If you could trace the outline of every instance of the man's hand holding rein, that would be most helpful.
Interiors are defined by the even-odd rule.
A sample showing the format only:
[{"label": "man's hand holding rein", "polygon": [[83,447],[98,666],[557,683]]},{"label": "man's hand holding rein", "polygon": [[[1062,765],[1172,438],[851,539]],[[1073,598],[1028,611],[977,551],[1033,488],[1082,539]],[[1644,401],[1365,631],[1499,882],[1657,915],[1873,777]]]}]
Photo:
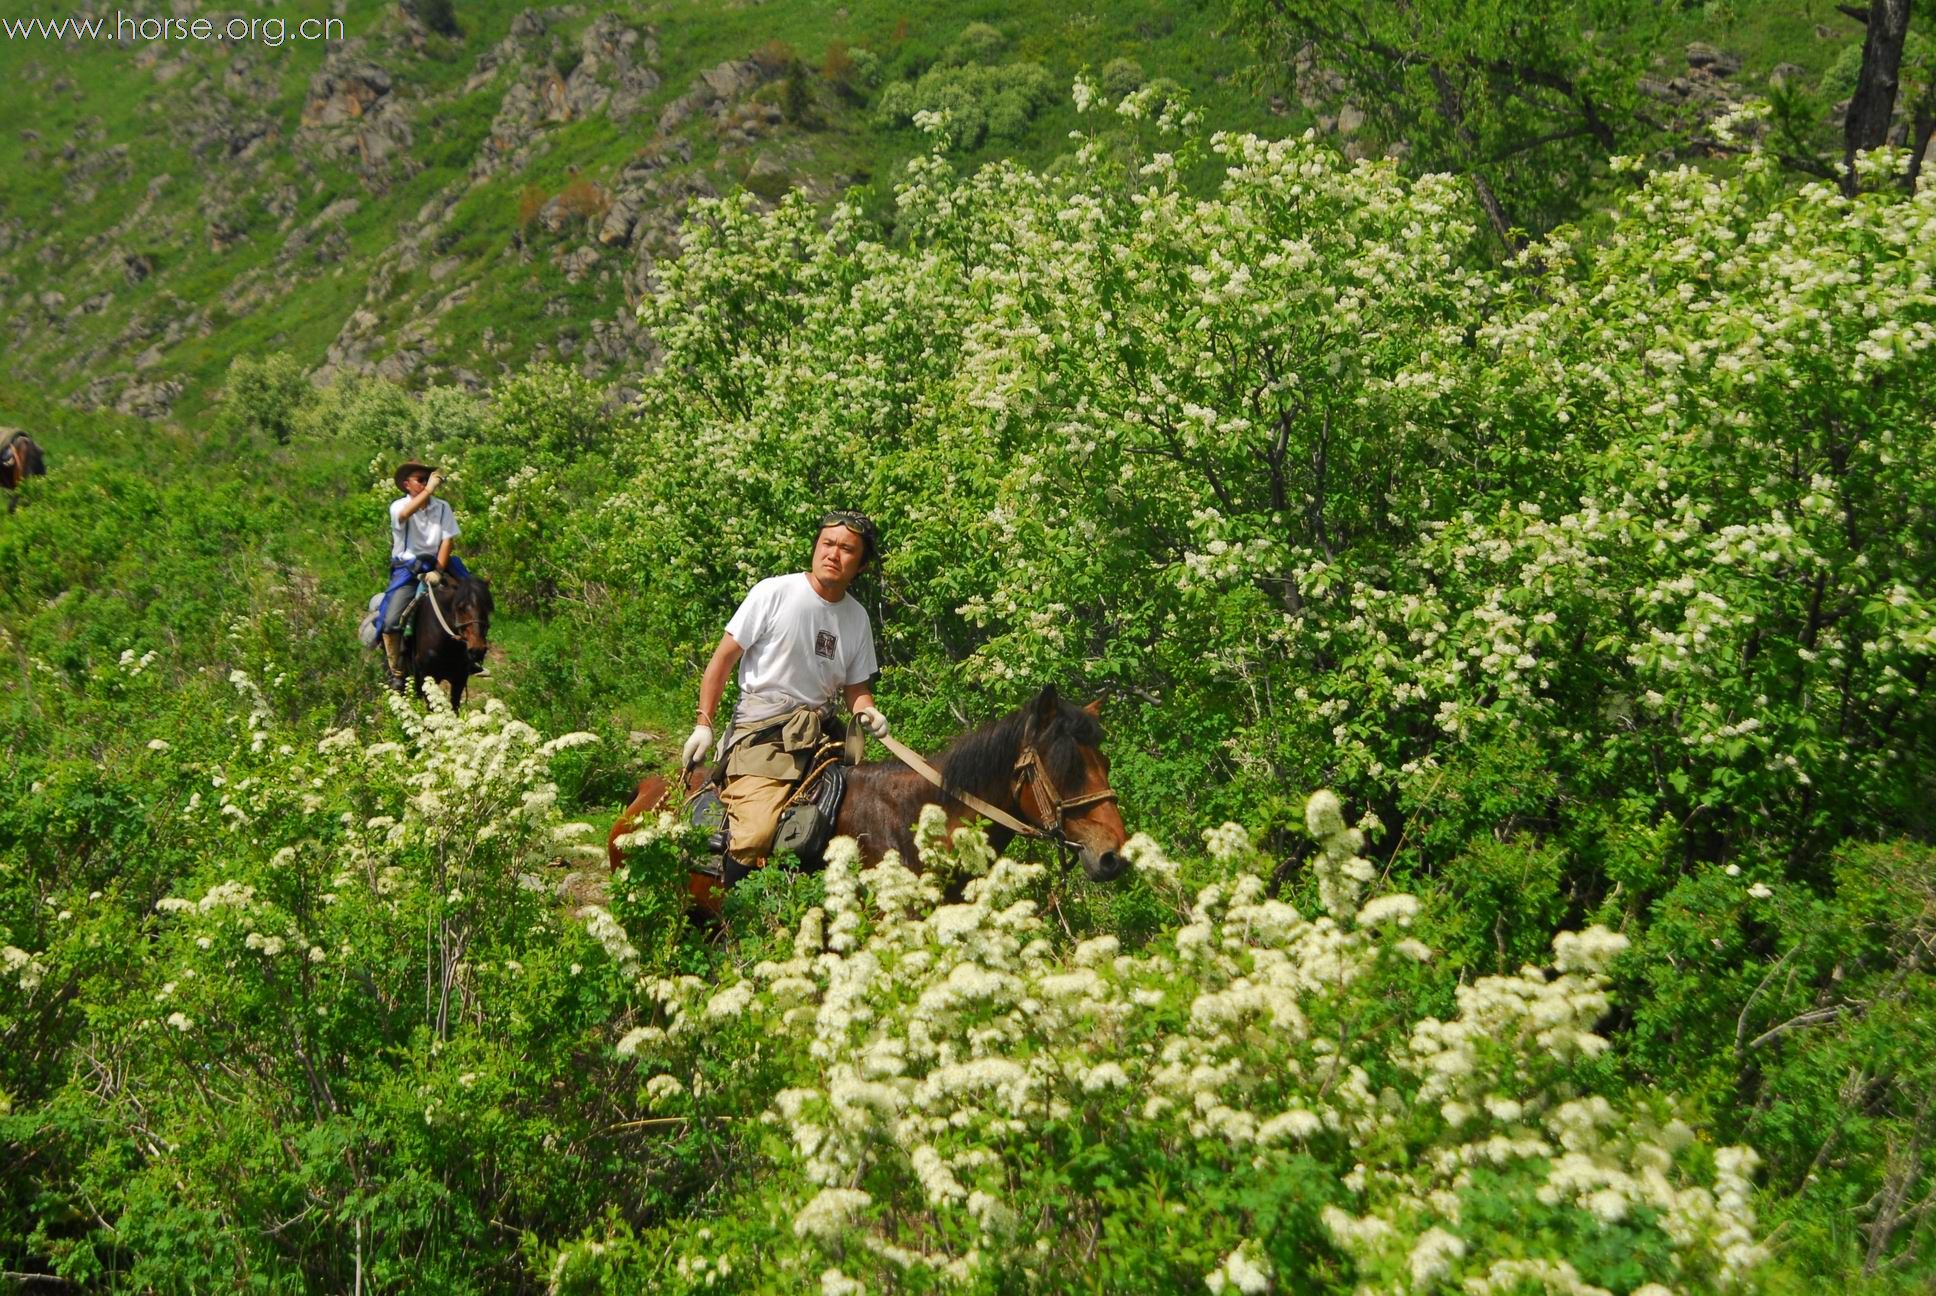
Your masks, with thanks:
[{"label": "man's hand holding rein", "polygon": [[702,716],[683,745],[681,756],[681,771],[689,770],[703,760],[713,745],[715,736],[708,717]]}]

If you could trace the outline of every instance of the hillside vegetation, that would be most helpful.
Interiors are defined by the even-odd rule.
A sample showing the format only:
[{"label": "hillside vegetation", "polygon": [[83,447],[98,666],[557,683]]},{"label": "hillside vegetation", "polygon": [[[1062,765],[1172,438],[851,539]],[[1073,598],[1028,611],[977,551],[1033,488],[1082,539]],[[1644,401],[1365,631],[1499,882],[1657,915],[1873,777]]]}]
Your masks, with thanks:
[{"label": "hillside vegetation", "polygon": [[[8,522],[11,744],[6,919],[8,1092],[10,1262],[112,1287],[822,1288],[1267,1285],[1353,1289],[1368,1281],[1607,1291],[1926,1281],[1929,1105],[1929,545],[1932,196],[1795,189],[1758,153],[1731,176],[1634,173],[1602,239],[1558,233],[1507,266],[1473,255],[1481,218],[1458,184],[1345,161],[1319,143],[1208,135],[1152,92],[1118,110],[1083,86],[1096,136],[1053,172],[922,159],[899,189],[891,242],[859,207],[706,203],[643,317],[666,353],[622,418],[582,376],[541,366],[477,398],[283,383],[254,366],[225,427],[241,458],[189,441],[98,437]],[[951,909],[897,870],[766,875],[734,895],[728,943],[709,945],[677,916],[685,837],[653,828],[601,909],[577,863],[647,755],[628,726],[679,714],[680,684],[753,574],[788,566],[820,501],[837,496],[890,520],[885,566],[864,593],[883,630],[882,697],[922,743],[1012,705],[1045,678],[1100,693],[1139,871],[1106,888],[931,837],[930,866],[980,881]],[[406,445],[450,463],[468,548],[514,620],[498,696],[459,720],[383,707],[347,639],[351,554],[372,572],[383,489],[359,486]],[[1227,178],[1201,198],[1180,177],[1213,157]]]},{"label": "hillside vegetation", "polygon": [[[1701,155],[1605,158],[1578,219],[1507,248],[1468,184],[1269,109],[1273,73],[1184,23],[1121,10],[940,14],[930,23],[773,5],[536,13],[355,8],[360,51],[229,51],[236,63],[29,75],[47,121],[4,139],[11,318],[4,414],[48,445],[51,470],[0,523],[5,763],[0,784],[0,1269],[19,1283],[124,1292],[867,1291],[1918,1292],[1936,1280],[1936,909],[1930,663],[1936,652],[1936,185],[1904,193],[1888,150],[1864,159],[1866,193],[1798,178],[1778,106],[1704,107]],[[753,580],[795,566],[827,505],[864,507],[883,524],[884,561],[862,581],[896,732],[924,750],[1055,685],[1100,712],[1135,868],[1111,885],[927,821],[917,861],[755,874],[708,931],[682,911],[696,839],[668,818],[644,826],[608,877],[600,839],[639,775],[672,761],[704,657]],[[388,696],[350,632],[382,569],[390,467],[408,453],[445,465],[467,560],[496,586],[492,668],[463,711]],[[54,146],[53,125],[133,139],[121,164]],[[1686,13],[1772,44],[1790,23]]]},{"label": "hillside vegetation", "polygon": [[[1013,7],[994,28],[963,12],[788,4],[722,8],[692,3],[527,8],[488,0],[457,6],[455,31],[432,30],[405,8],[362,0],[344,7],[345,43],[150,44],[12,39],[0,42],[0,102],[13,126],[0,141],[0,286],[13,304],[7,364],[49,393],[145,416],[193,417],[217,399],[230,358],[286,351],[310,371],[469,383],[492,382],[529,359],[558,358],[606,382],[630,383],[652,353],[632,314],[660,259],[673,255],[686,202],[748,185],[770,199],[797,188],[820,200],[858,183],[884,208],[901,162],[923,145],[891,101],[947,97],[974,126],[969,155],[1053,157],[1074,120],[1063,92],[1076,69],[1136,47],[1117,75],[1172,78],[1237,126],[1272,120],[1239,73],[1242,50],[1208,39],[1216,17],[1201,9],[1160,16],[1126,6],[1073,18],[1050,5]],[[289,24],[335,11],[313,0],[276,11]]]},{"label": "hillside vegetation", "polygon": [[[291,34],[301,20],[339,16],[346,41],[129,42],[7,37],[0,51],[0,295],[9,303],[5,369],[38,397],[196,425],[221,396],[231,359],[285,353],[315,378],[376,375],[403,384],[491,385],[529,361],[553,359],[626,392],[656,353],[633,313],[670,257],[689,201],[746,187],[768,202],[796,190],[823,204],[844,190],[891,230],[894,186],[907,159],[926,151],[911,114],[947,107],[954,153],[969,165],[1008,156],[1042,168],[1067,155],[1077,119],[1065,88],[1085,66],[1115,96],[1152,82],[1184,93],[1218,126],[1280,137],[1314,125],[1356,153],[1406,148],[1385,118],[1351,102],[1337,80],[1269,49],[1261,62],[1220,5],[1144,5],[834,6],[790,0],[724,6],[685,0],[524,8],[494,0],[438,6],[433,26],[411,5],[301,0],[275,10]],[[1693,130],[1732,100],[1780,81],[1799,114],[1818,122],[1846,89],[1861,31],[1822,0],[1793,10],[1691,10],[1646,26],[1655,48],[1612,42],[1664,116]],[[0,19],[66,18],[9,0]]]}]

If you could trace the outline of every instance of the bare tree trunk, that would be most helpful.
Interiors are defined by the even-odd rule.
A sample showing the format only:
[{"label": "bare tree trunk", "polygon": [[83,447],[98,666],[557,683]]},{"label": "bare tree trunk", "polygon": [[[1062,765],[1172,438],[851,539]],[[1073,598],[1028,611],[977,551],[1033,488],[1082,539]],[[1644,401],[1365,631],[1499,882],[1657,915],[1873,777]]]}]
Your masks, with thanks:
[{"label": "bare tree trunk", "polygon": [[1860,188],[1852,167],[1856,152],[1885,144],[1898,93],[1898,77],[1908,24],[1910,0],[1872,0],[1867,16],[1863,56],[1858,82],[1845,121],[1845,163],[1850,167],[1842,182],[1846,192],[1852,195]]},{"label": "bare tree trunk", "polygon": [[1912,112],[1912,128],[1910,134],[1910,146],[1913,150],[1909,169],[1905,178],[1907,192],[1914,193],[1931,144],[1932,136],[1936,136],[1936,85],[1925,86],[1923,94],[1916,103]]},{"label": "bare tree trunk", "polygon": [[1510,221],[1492,187],[1478,169],[1479,153],[1477,142],[1465,120],[1465,115],[1455,90],[1445,72],[1436,65],[1428,65],[1429,74],[1438,96],[1441,112],[1464,146],[1472,162],[1466,175],[1473,185],[1479,202],[1495,234],[1506,248],[1517,252],[1525,240],[1515,237]]}]

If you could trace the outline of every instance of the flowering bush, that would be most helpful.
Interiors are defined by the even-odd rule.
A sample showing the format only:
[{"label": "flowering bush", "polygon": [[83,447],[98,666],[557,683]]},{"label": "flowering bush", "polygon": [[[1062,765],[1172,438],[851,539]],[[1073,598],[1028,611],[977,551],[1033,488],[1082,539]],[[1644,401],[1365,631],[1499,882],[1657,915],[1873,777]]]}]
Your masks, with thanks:
[{"label": "flowering bush", "polygon": [[[1762,1257],[1749,1198],[1756,1155],[1747,1148],[1705,1148],[1663,1099],[1606,1096],[1597,1023],[1608,1013],[1605,968],[1628,941],[1599,927],[1558,936],[1551,971],[1532,967],[1459,987],[1443,1020],[1420,1007],[1443,991],[1427,973],[1433,952],[1408,933],[1419,902],[1397,892],[1361,899],[1372,871],[1334,796],[1319,792],[1307,805],[1319,909],[1311,916],[1270,895],[1247,835],[1233,824],[1207,836],[1226,877],[1188,899],[1182,921],[1137,953],[1107,935],[1064,946],[1037,904],[1044,868],[995,856],[973,829],[948,838],[938,810],[921,821],[922,875],[891,859],[863,871],[851,840],[831,850],[823,903],[804,914],[789,950],[718,984],[658,977],[649,986],[662,1015],[620,1041],[660,1110],[699,1120],[746,1110],[749,1087],[694,1084],[712,1056],[756,1052],[781,1087],[765,1097],[775,1172],[678,1239],[676,1269],[694,1287],[773,1284],[841,1291],[975,1287],[1017,1281],[1042,1289],[1385,1290],[1711,1290],[1742,1282]],[[566,1290],[608,1238],[561,1249],[553,1277]],[[1133,847],[1138,869],[1164,887],[1176,867],[1145,837]],[[943,904],[936,873],[969,876],[961,902]]]},{"label": "flowering bush", "polygon": [[[180,1290],[260,1283],[273,1290],[421,1287],[484,1291],[517,1282],[523,1262],[495,1239],[502,1229],[574,1230],[610,1200],[681,1200],[689,1147],[651,1143],[611,1081],[617,1062],[603,1036],[632,993],[559,894],[564,867],[604,865],[589,824],[564,821],[548,771],[556,755],[591,740],[585,733],[545,740],[493,699],[462,716],[391,699],[391,735],[343,728],[306,732],[280,718],[282,682],[235,672],[226,744],[189,729],[149,743],[152,782],[169,800],[162,857],[176,865],[123,878],[85,896],[57,873],[43,881],[61,917],[32,936],[12,921],[13,876],[0,906],[0,1018],[53,1024],[77,996],[88,1020],[60,1055],[50,1091],[7,1115],[0,1140],[38,1150],[40,1205],[19,1239],[69,1278]],[[131,657],[120,669],[145,681],[153,658]]]},{"label": "flowering bush", "polygon": [[[1936,626],[1925,579],[1936,503],[1928,412],[1936,305],[1929,286],[1936,195],[1843,197],[1829,185],[1787,189],[1758,153],[1725,177],[1685,169],[1640,178],[1595,241],[1564,228],[1505,266],[1474,266],[1475,213],[1457,181],[1344,160],[1315,140],[1216,135],[1207,144],[1226,176],[1208,197],[1181,184],[1205,148],[1167,108],[1147,158],[1121,167],[1097,140],[1048,176],[1001,163],[961,176],[937,156],[910,164],[892,244],[847,206],[825,221],[802,201],[763,214],[738,199],[703,206],[642,316],[667,353],[645,388],[639,475],[605,504],[598,565],[646,582],[673,638],[707,640],[753,580],[796,561],[814,512],[833,499],[872,508],[888,536],[878,594],[890,696],[916,728],[952,729],[939,698],[1006,699],[1022,680],[1073,676],[1163,703],[1146,721],[1129,707],[1112,722],[1150,754],[1123,773],[1131,792],[1163,790],[1181,829],[1210,800],[1251,803],[1290,776],[1325,781],[1436,828],[1449,853],[1505,820],[1592,837],[1605,827],[1593,805],[1623,798],[1633,817],[1689,824],[1679,849],[1712,857],[1772,829],[1807,858],[1844,833],[1903,820],[1936,723],[1925,689]],[[1544,787],[1478,813],[1460,791],[1475,769],[1519,748]],[[1213,791],[1203,771],[1221,766],[1236,783]],[[1138,91],[1118,111],[1148,114]]]}]

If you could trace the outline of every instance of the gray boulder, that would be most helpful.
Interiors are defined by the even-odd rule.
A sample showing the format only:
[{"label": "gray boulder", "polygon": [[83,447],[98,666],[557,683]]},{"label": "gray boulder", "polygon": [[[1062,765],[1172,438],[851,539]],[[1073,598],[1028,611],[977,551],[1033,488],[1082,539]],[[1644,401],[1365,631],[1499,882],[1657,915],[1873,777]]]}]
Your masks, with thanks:
[{"label": "gray boulder", "polygon": [[122,392],[114,407],[120,414],[147,419],[158,419],[166,416],[181,393],[183,385],[179,379],[162,379],[150,382],[132,384]]},{"label": "gray boulder", "polygon": [[332,54],[310,81],[308,99],[301,113],[301,124],[306,127],[336,125],[367,117],[381,100],[390,95],[393,85],[390,73],[375,63]]},{"label": "gray boulder", "polygon": [[1687,64],[1690,68],[1714,77],[1731,77],[1741,70],[1742,63],[1739,56],[1725,52],[1713,45],[1699,41],[1688,44],[1686,51]]},{"label": "gray boulder", "polygon": [[616,246],[625,243],[630,237],[633,227],[646,200],[642,190],[624,190],[615,197],[597,234],[598,242],[605,246]]}]

